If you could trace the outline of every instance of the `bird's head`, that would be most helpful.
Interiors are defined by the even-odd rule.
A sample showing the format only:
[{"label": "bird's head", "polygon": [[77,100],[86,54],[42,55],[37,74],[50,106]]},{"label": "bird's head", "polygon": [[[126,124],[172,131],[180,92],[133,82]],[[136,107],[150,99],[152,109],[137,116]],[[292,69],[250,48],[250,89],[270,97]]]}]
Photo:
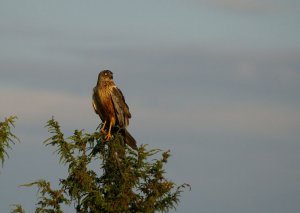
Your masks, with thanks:
[{"label": "bird's head", "polygon": [[98,76],[98,83],[101,79],[101,81],[109,81],[113,79],[113,73],[109,70],[104,70],[100,72]]}]

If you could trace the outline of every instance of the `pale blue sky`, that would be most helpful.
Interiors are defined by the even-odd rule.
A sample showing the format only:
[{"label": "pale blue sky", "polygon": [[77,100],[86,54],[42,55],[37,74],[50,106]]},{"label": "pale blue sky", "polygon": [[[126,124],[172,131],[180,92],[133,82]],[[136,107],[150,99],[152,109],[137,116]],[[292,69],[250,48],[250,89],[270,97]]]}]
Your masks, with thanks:
[{"label": "pale blue sky", "polygon": [[97,1],[0,1],[0,118],[14,114],[19,116],[15,133],[23,143],[14,146],[0,174],[0,212],[9,212],[10,204],[21,203],[28,212],[32,212],[36,201],[36,189],[21,189],[17,185],[41,178],[48,179],[56,183],[65,173],[48,147],[41,144],[49,136],[43,127],[53,114],[68,135],[76,128],[94,131],[99,122],[91,106],[91,92],[100,70],[110,69],[114,72],[115,80],[123,92],[133,115],[129,129],[140,143],[148,143],[151,148],[170,149],[172,154],[167,169],[167,175],[178,184],[185,182],[192,184],[192,191],[183,193],[177,212],[234,213],[261,212],[265,213],[300,212],[300,145],[299,141],[300,115],[300,2],[296,0],[225,0]]}]

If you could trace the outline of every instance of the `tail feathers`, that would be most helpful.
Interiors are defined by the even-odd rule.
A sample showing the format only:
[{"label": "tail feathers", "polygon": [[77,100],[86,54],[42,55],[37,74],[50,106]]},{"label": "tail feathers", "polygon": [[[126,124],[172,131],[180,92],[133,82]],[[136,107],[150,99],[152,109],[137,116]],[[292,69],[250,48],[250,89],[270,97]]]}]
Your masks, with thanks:
[{"label": "tail feathers", "polygon": [[138,148],[136,142],[136,141],[133,137],[127,130],[125,127],[124,138],[125,136],[125,143],[131,147],[133,149],[137,150]]}]

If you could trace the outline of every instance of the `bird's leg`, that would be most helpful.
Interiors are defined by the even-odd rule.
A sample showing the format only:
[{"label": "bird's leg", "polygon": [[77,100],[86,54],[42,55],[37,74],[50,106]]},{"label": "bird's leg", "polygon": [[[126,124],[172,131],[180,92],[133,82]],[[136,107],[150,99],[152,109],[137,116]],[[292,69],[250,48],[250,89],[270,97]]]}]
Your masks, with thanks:
[{"label": "bird's leg", "polygon": [[102,127],[101,126],[100,132],[104,134],[106,134],[105,128],[106,124],[106,120],[105,120]]},{"label": "bird's leg", "polygon": [[106,141],[109,141],[112,136],[111,133],[112,121],[110,121],[109,129],[107,134],[105,138]]}]

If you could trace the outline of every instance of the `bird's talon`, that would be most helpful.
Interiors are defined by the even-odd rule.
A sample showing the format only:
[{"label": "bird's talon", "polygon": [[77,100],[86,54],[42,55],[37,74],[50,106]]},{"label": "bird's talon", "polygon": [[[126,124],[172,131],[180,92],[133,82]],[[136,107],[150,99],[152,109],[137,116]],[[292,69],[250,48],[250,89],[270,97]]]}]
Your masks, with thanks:
[{"label": "bird's talon", "polygon": [[108,141],[111,139],[112,135],[109,133],[105,136],[105,140]]},{"label": "bird's talon", "polygon": [[105,128],[106,124],[106,122],[105,120],[100,130],[100,133],[105,134],[106,134]]}]

